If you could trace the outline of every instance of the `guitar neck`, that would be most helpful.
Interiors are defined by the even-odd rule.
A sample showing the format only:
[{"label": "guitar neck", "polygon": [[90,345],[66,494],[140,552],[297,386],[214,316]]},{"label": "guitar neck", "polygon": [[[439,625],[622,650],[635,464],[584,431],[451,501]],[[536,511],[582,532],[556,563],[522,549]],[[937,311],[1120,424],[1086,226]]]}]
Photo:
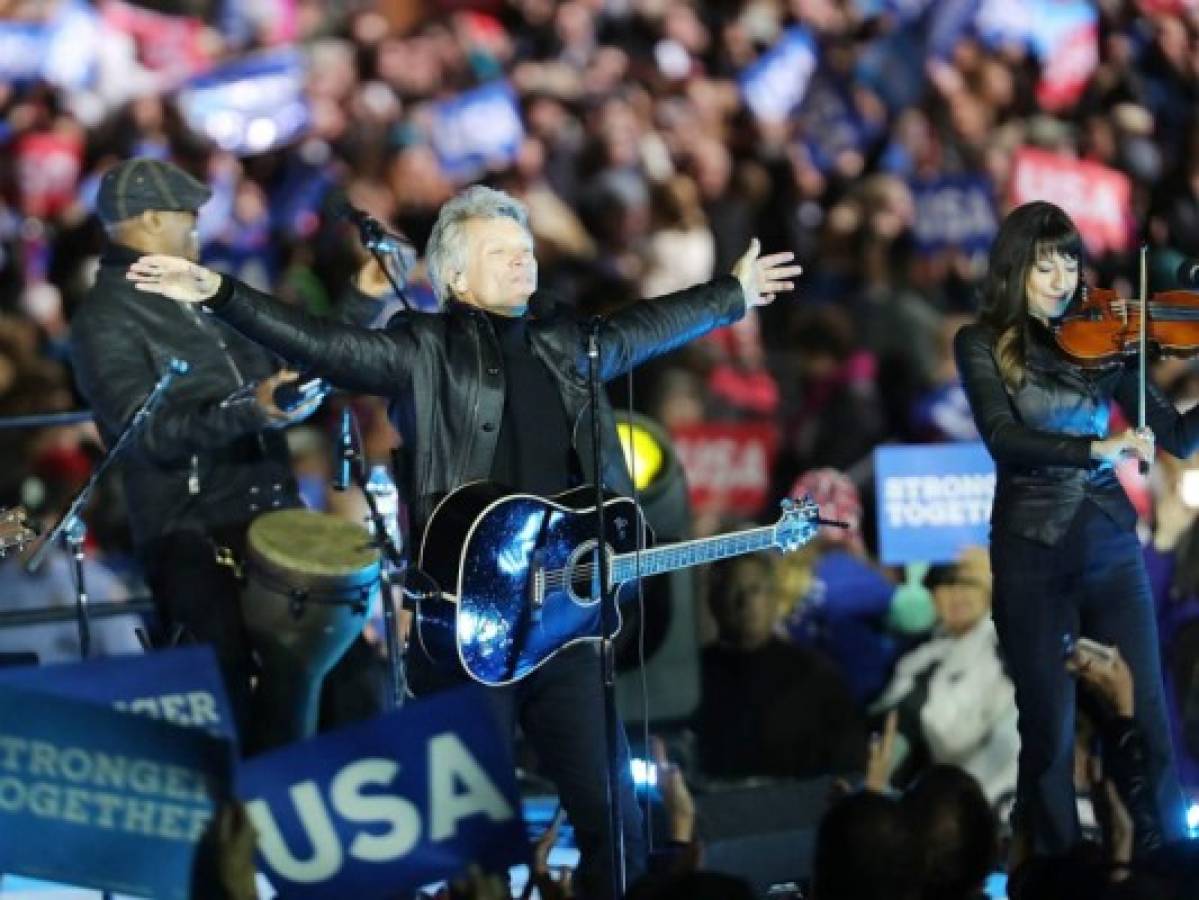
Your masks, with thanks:
[{"label": "guitar neck", "polygon": [[759,551],[775,546],[775,526],[764,526],[740,532],[683,542],[617,555],[612,559],[612,580],[618,583]]}]

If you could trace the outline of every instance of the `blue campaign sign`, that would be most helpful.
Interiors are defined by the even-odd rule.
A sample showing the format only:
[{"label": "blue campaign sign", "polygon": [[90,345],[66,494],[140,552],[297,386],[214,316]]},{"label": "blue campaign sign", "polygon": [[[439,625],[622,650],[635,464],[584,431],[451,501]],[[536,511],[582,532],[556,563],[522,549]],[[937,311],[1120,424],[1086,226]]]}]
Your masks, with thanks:
[{"label": "blue campaign sign", "polygon": [[840,155],[847,151],[864,151],[869,142],[877,136],[879,130],[865,122],[859,114],[845,85],[823,71],[814,78],[797,113],[804,144],[807,148],[813,165],[820,171],[826,173],[832,171]]},{"label": "blue campaign sign", "polygon": [[881,561],[889,566],[916,562],[942,563],[955,561],[967,546],[986,546],[989,541],[989,521],[995,486],[995,469],[989,453],[981,442],[879,446],[874,452],[878,525]]},{"label": "blue campaign sign", "polygon": [[442,169],[448,177],[460,182],[473,180],[495,165],[507,165],[514,161],[525,134],[515,94],[507,81],[495,81],[433,105],[430,138]]},{"label": "blue campaign sign", "polygon": [[818,62],[817,46],[809,32],[804,27],[796,26],[786,30],[778,42],[739,76],[740,89],[746,104],[759,119],[767,121],[786,120],[803,99]]},{"label": "blue campaign sign", "polygon": [[189,646],[140,655],[106,657],[77,663],[0,669],[0,684],[51,695],[110,705],[121,711],[141,714],[177,725],[201,728],[216,736],[236,742],[236,729],[231,708],[212,649],[207,646]]},{"label": "blue campaign sign", "polygon": [[40,22],[0,21],[0,81],[21,83],[41,79],[68,89],[87,87],[94,80],[99,25],[95,10],[81,0],[70,0],[59,6],[49,20]]},{"label": "blue campaign sign", "polygon": [[960,249],[970,253],[987,251],[997,231],[997,216],[992,188],[989,180],[983,175],[961,174],[914,182],[912,187],[915,204],[914,237],[918,252],[931,253],[950,248]]},{"label": "blue campaign sign", "polygon": [[49,29],[43,24],[14,21],[2,21],[0,25],[0,80],[22,82],[40,77],[42,72],[42,64],[49,42]]},{"label": "blue campaign sign", "polygon": [[228,743],[199,731],[129,715],[90,703],[0,685],[0,871],[163,900],[187,900],[196,845],[212,817],[215,805],[227,797],[232,759]]},{"label": "blue campaign sign", "polygon": [[302,52],[296,49],[280,49],[237,60],[193,78],[178,92],[177,103],[189,126],[227,151],[244,154],[257,154],[281,147],[302,136],[310,125],[311,113],[304,91],[306,69]]},{"label": "blue campaign sign", "polygon": [[1079,30],[1093,26],[1098,20],[1098,10],[1090,0],[982,0],[976,18],[975,27],[983,41],[992,46],[1000,46],[1006,43],[1026,44],[1043,61],[1060,50],[1062,43]]},{"label": "blue campaign sign", "polygon": [[471,862],[493,872],[528,861],[529,850],[508,746],[479,687],[467,687],[437,695],[380,718],[249,760],[240,770],[237,790],[258,833],[261,868],[281,895],[298,900],[353,897],[357,900],[388,897],[462,872]]}]

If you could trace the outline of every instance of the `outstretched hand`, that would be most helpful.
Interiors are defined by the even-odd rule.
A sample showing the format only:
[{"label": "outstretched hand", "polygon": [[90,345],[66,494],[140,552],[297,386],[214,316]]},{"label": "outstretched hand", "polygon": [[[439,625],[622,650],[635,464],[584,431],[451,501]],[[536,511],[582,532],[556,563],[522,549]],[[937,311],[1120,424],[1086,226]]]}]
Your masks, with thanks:
[{"label": "outstretched hand", "polygon": [[795,284],[790,280],[803,273],[799,265],[787,265],[794,260],[794,254],[788,251],[760,257],[760,240],[754,238],[745,254],[733,266],[732,273],[741,283],[747,307],[764,305],[773,301],[777,293],[793,290]]},{"label": "outstretched hand", "polygon": [[141,257],[129,266],[126,276],[138,290],[159,295],[183,302],[200,303],[215,295],[220,286],[221,276],[209,269],[179,257],[156,254]]}]

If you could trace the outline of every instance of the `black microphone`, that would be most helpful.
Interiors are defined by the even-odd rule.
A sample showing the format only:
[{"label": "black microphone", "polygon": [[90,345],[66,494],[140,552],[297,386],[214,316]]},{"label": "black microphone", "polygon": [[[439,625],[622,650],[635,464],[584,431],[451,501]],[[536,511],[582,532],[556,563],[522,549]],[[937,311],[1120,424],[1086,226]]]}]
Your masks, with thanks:
[{"label": "black microphone", "polygon": [[1175,274],[1176,281],[1181,285],[1188,288],[1199,288],[1199,260],[1189,259],[1184,258],[1177,268]]},{"label": "black microphone", "polygon": [[338,442],[335,448],[334,459],[335,476],[332,485],[333,489],[339,491],[346,491],[352,482],[352,471],[351,467],[357,455],[353,431],[353,413],[351,407],[345,406],[342,411]]},{"label": "black microphone", "polygon": [[364,211],[357,208],[351,204],[343,197],[339,197],[333,203],[333,213],[336,217],[346,219],[355,225],[359,233],[360,240],[367,249],[383,253],[408,254],[414,256],[415,252],[412,243],[405,238],[388,232],[379,221]]}]

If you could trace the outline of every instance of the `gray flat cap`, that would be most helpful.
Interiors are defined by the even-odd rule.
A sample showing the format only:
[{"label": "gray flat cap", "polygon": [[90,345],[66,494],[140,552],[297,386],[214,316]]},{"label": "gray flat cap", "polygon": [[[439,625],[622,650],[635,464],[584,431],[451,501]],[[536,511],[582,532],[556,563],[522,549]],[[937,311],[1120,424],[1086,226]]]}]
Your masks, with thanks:
[{"label": "gray flat cap", "polygon": [[121,163],[110,169],[102,176],[97,199],[96,212],[103,221],[110,224],[132,218],[148,210],[196,212],[211,196],[212,191],[204,184],[173,164],[150,158],[135,158]]}]

